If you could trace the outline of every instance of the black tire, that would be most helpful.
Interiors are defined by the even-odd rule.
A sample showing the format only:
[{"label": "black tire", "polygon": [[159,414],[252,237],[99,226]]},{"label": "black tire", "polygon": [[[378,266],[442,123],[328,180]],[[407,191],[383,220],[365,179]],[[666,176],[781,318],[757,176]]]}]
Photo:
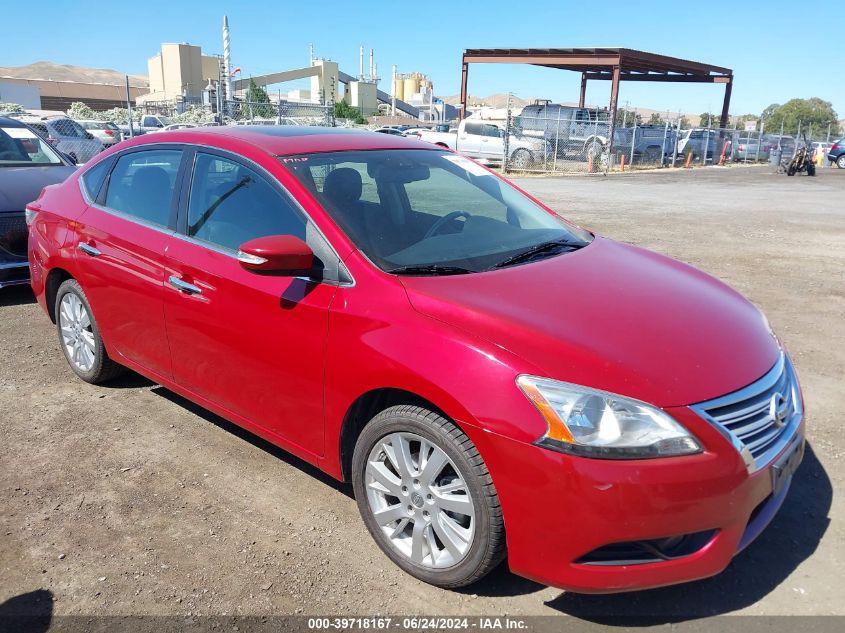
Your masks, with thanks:
[{"label": "black tire", "polygon": [[841,169],[845,169],[845,154],[841,154],[836,160],[836,166]]},{"label": "black tire", "polygon": [[510,161],[510,167],[516,170],[524,170],[529,168],[533,162],[533,157],[530,151],[521,148],[516,150],[511,154]]},{"label": "black tire", "polygon": [[[84,292],[78,282],[73,279],[67,279],[60,285],[56,297],[54,311],[56,322],[56,328],[60,346],[69,366],[80,379],[92,384],[99,384],[112,379],[125,372],[126,368],[115,362],[108,356],[91,307]],[[87,312],[90,323],[88,330],[93,337],[94,345],[94,363],[87,371],[80,368],[72,359],[63,340],[62,328],[63,320],[61,309],[63,298],[69,294],[74,294],[80,301]]]},{"label": "black tire", "polygon": [[787,176],[794,176],[796,172],[795,166],[791,163],[790,164],[787,169],[786,174],[787,172]]},{"label": "black tire", "polygon": [[[443,416],[418,406],[399,405],[388,408],[376,415],[364,428],[356,443],[353,456],[352,478],[355,497],[365,525],[380,548],[395,564],[411,575],[427,583],[444,588],[458,588],[474,583],[488,574],[505,558],[506,551],[504,525],[498,497],[488,470],[473,443],[459,428]],[[475,510],[476,525],[471,544],[463,558],[453,566],[436,569],[418,564],[394,548],[374,518],[368,499],[365,475],[369,456],[376,444],[392,433],[399,432],[417,434],[444,452],[464,480]]]},{"label": "black tire", "polygon": [[807,175],[810,176],[815,176],[816,172],[816,168],[814,163],[812,162],[808,162],[807,165]]},{"label": "black tire", "polygon": [[644,153],[643,157],[643,161],[648,164],[660,162],[660,147],[648,147]]}]

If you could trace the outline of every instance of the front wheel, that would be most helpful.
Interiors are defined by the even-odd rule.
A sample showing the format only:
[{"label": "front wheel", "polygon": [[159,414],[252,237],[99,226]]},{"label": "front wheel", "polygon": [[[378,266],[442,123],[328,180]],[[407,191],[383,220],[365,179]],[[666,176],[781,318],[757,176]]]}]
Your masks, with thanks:
[{"label": "front wheel", "polygon": [[529,168],[533,161],[532,153],[525,149],[517,149],[511,156],[511,168],[518,170],[524,170]]},{"label": "front wheel", "polygon": [[808,162],[807,167],[807,172],[808,176],[815,176],[816,172],[816,168],[814,163],[812,162]]},{"label": "front wheel", "polygon": [[401,568],[418,579],[440,587],[453,588],[469,585],[487,575],[505,556],[504,524],[498,498],[489,473],[476,448],[465,434],[451,422],[438,414],[417,406],[401,405],[388,408],[375,416],[361,433],[354,450],[352,478],[356,500],[365,525],[382,551]]}]

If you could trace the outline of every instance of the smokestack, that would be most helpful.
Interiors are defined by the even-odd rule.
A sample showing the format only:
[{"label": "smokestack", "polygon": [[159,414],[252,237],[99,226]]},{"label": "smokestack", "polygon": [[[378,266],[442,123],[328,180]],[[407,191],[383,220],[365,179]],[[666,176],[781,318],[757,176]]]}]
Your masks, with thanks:
[{"label": "smokestack", "polygon": [[378,82],[378,78],[377,63],[373,62],[373,82],[377,84]]},{"label": "smokestack", "polygon": [[374,68],[374,50],[372,47],[370,50],[370,81],[374,81],[374,77],[375,73]]},{"label": "smokestack", "polygon": [[364,81],[364,47],[360,45],[359,54],[359,80]]},{"label": "smokestack", "polygon": [[396,116],[396,108],[397,76],[397,67],[395,64],[392,66],[392,70],[391,97],[392,97],[391,104],[391,112],[392,116]]},{"label": "smokestack", "polygon": [[224,15],[222,32],[223,36],[224,73],[225,99],[230,100],[233,98],[231,80],[231,71],[232,69],[230,51],[230,34],[229,30],[228,17]]}]

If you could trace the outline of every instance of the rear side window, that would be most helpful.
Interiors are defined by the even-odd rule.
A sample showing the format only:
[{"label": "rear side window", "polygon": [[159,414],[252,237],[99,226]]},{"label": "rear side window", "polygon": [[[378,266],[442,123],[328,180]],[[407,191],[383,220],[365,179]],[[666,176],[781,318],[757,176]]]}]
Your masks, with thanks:
[{"label": "rear side window", "polygon": [[50,122],[50,124],[59,136],[77,138],[85,138],[84,130],[76,123],[68,119],[60,119]]},{"label": "rear side window", "polygon": [[305,220],[288,199],[282,195],[261,175],[255,171],[233,161],[213,155],[198,153],[195,163],[189,202],[187,232],[189,236],[236,252],[241,244],[256,238],[274,235],[293,235],[305,240]]},{"label": "rear side window", "polygon": [[89,169],[83,174],[82,179],[83,185],[89,198],[93,201],[97,199],[98,194],[105,178],[108,172],[108,167],[111,161],[106,160],[101,162]]},{"label": "rear side window", "polygon": [[105,202],[106,206],[149,223],[161,226],[168,226],[170,220],[174,189],[182,154],[181,150],[145,150],[124,155],[118,159],[109,179]]},{"label": "rear side window", "polygon": [[482,135],[482,124],[478,123],[470,122],[466,122],[464,131],[468,135]]}]

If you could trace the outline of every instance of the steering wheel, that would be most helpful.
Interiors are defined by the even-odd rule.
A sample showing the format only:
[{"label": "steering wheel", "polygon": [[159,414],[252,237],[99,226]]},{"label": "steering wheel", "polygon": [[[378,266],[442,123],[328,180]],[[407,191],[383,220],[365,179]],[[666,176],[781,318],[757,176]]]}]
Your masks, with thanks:
[{"label": "steering wheel", "polygon": [[423,239],[427,239],[437,234],[438,230],[451,221],[461,217],[468,219],[471,217],[471,214],[465,211],[455,211],[447,214],[436,221],[429,229],[426,233]]}]

